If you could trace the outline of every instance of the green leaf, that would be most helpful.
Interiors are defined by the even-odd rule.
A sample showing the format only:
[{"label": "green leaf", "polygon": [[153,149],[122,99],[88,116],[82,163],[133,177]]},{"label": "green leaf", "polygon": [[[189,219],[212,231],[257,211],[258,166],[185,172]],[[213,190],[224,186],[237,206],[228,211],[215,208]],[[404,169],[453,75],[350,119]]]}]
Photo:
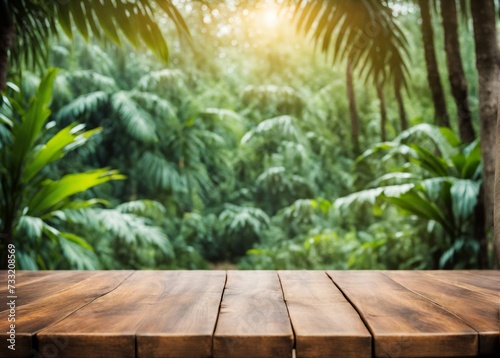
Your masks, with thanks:
[{"label": "green leaf", "polygon": [[82,5],[83,5],[81,1],[69,1],[69,5],[73,20],[78,30],[85,40],[88,41],[89,35],[87,24],[87,15],[83,13]]},{"label": "green leaf", "polygon": [[60,4],[58,8],[58,17],[59,23],[61,26],[63,30],[70,39],[72,39],[73,38],[72,27],[70,16],[70,9],[68,4]]},{"label": "green leaf", "polygon": [[74,268],[81,270],[86,269],[93,270],[98,268],[97,259],[90,245],[83,239],[73,234],[60,232],[58,234],[58,242],[64,254],[64,256]]},{"label": "green leaf", "polygon": [[459,223],[464,221],[471,217],[477,204],[481,183],[476,181],[463,179],[461,180],[456,180],[452,186],[450,190],[452,202],[453,213],[456,221]]},{"label": "green leaf", "polygon": [[33,196],[28,205],[28,210],[27,214],[34,216],[40,216],[54,210],[61,208],[63,201],[73,195],[84,191],[95,186],[102,184],[111,180],[122,180],[126,177],[117,173],[117,171],[105,168],[83,173],[65,175],[58,181],[47,180],[39,191]]},{"label": "green leaf", "polygon": [[428,150],[420,146],[415,144],[411,144],[410,147],[417,153],[417,157],[413,159],[419,166],[425,169],[431,173],[435,175],[444,177],[449,175],[448,171],[450,167],[446,161],[441,157],[434,154]]},{"label": "green leaf", "polygon": [[355,203],[361,204],[365,203],[374,204],[377,198],[379,198],[382,194],[386,197],[397,197],[406,193],[414,188],[415,184],[409,183],[411,184],[404,184],[374,188],[360,191],[335,200],[334,205],[339,208],[343,207],[347,207]]},{"label": "green leaf", "polygon": [[49,164],[63,157],[65,153],[65,149],[69,149],[70,145],[72,150],[79,146],[84,144],[92,136],[100,132],[100,128],[82,133],[83,126],[75,124],[73,124],[56,133],[49,141],[34,152],[26,164],[22,178],[25,183],[32,179],[38,172]]},{"label": "green leaf", "polygon": [[461,143],[460,139],[458,137],[450,128],[446,127],[440,127],[439,130],[443,136],[451,146],[456,147],[458,147]]},{"label": "green leaf", "polygon": [[415,191],[410,191],[398,197],[388,197],[385,199],[402,209],[427,220],[433,220],[441,224],[445,230],[452,234],[454,233],[452,223],[448,222],[443,214],[437,206],[423,198]]},{"label": "green leaf", "polygon": [[481,149],[479,141],[475,141],[468,154],[465,159],[465,162],[462,169],[461,173],[461,177],[465,179],[476,179],[476,173],[478,172],[478,168],[482,162],[482,156]]},{"label": "green leaf", "polygon": [[49,69],[47,74],[42,80],[37,91],[37,95],[32,101],[28,109],[23,116],[21,125],[14,128],[13,133],[15,138],[12,149],[11,170],[14,172],[18,172],[25,160],[27,155],[32,148],[41,131],[44,124],[50,115],[49,105],[51,100],[52,90],[52,86],[57,74],[57,69]]}]

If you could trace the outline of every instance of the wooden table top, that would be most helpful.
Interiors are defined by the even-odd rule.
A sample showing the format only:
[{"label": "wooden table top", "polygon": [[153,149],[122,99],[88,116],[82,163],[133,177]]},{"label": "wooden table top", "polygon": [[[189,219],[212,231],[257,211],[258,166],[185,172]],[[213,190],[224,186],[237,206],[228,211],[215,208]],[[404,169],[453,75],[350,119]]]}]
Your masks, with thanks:
[{"label": "wooden table top", "polygon": [[[500,271],[37,271],[17,271],[15,279],[15,290],[8,292],[7,272],[3,271],[0,280],[0,290],[3,303],[0,307],[0,357],[286,357],[441,357],[498,356],[500,337]],[[15,351],[9,348],[11,325],[15,324]]]}]

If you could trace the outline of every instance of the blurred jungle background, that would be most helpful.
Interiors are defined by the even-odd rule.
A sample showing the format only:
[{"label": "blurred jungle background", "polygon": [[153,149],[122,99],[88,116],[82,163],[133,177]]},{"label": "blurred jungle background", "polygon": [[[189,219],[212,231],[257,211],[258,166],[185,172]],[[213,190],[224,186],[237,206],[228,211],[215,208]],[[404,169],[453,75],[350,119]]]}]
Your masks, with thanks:
[{"label": "blurred jungle background", "polygon": [[222,268],[261,269],[436,269],[492,268],[493,159],[498,68],[500,64],[496,31],[498,4],[492,0],[343,1],[339,0],[190,0],[72,0],[68,1],[0,0],[0,86],[3,91],[0,112],[0,219],[2,250],[14,243],[19,269],[199,269]]}]

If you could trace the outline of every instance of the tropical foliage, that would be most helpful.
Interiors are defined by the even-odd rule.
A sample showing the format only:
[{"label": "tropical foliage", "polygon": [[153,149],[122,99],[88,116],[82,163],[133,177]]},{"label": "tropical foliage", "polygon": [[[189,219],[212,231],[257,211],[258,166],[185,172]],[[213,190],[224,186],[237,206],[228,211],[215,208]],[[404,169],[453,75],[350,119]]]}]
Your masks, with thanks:
[{"label": "tropical foliage", "polygon": [[[465,20],[455,30],[460,46],[470,114],[472,140],[463,137],[460,107],[455,106],[453,84],[442,82],[449,126],[437,127],[435,101],[429,86],[429,67],[425,60],[420,8],[411,2],[279,1],[131,1],[99,2],[85,0],[66,2],[8,2],[18,37],[12,48],[8,88],[3,92],[0,113],[1,188],[0,209],[3,245],[13,241],[19,253],[18,266],[31,269],[230,268],[257,269],[419,269],[492,267],[491,233],[485,221],[485,187],[482,139],[474,137],[480,127],[477,71],[474,64],[475,41]],[[444,80],[449,69],[438,5],[429,8],[437,70]]]}]

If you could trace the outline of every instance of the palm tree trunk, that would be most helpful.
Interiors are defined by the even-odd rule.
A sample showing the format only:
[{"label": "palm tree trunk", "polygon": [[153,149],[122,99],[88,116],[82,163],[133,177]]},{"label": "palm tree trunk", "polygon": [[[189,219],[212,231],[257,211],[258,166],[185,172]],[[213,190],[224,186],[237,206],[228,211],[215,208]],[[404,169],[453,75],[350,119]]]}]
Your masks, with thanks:
[{"label": "palm tree trunk", "polygon": [[442,20],[444,31],[444,39],[449,80],[452,92],[457,108],[459,133],[461,140],[465,143],[471,143],[475,138],[475,133],[472,124],[472,120],[471,113],[468,101],[468,88],[461,59],[460,48],[458,37],[458,30],[457,9],[455,0],[440,1],[441,7]]},{"label": "palm tree trunk", "polygon": [[357,112],[357,108],[354,90],[353,81],[353,68],[352,64],[350,60],[348,60],[347,65],[347,77],[346,81],[347,93],[348,100],[351,125],[351,138],[353,147],[353,151],[355,155],[360,155],[359,134],[359,117]]},{"label": "palm tree trunk", "polygon": [[407,123],[407,118],[404,103],[401,92],[401,86],[395,85],[395,95],[398,107],[399,116],[400,120],[401,131],[402,131],[406,130],[408,126]]},{"label": "palm tree trunk", "polygon": [[14,24],[10,15],[7,3],[6,1],[0,1],[0,93],[5,89],[6,85],[8,70],[8,54],[11,47],[13,43],[14,33]]},{"label": "palm tree trunk", "polygon": [[386,132],[387,114],[386,110],[385,99],[383,91],[383,89],[380,82],[377,82],[376,85],[377,96],[378,96],[380,107],[381,121],[380,125],[382,126],[380,127],[381,133],[381,141],[384,142],[387,140]]},{"label": "palm tree trunk", "polygon": [[494,263],[496,269],[500,269],[500,92],[499,90],[498,104],[499,108],[497,112],[496,141],[495,185],[494,202]]},{"label": "palm tree trunk", "polygon": [[447,111],[444,93],[438,69],[438,66],[435,53],[435,47],[431,19],[431,15],[429,5],[429,0],[418,0],[421,13],[421,29],[423,38],[423,42],[428,81],[430,87],[435,113],[436,124],[449,127],[449,119]]},{"label": "palm tree trunk", "polygon": [[489,268],[488,259],[488,242],[485,223],[485,204],[484,185],[481,185],[477,204],[475,210],[474,217],[475,215],[474,224],[474,235],[479,245],[478,260],[478,269],[485,269]]},{"label": "palm tree trunk", "polygon": [[482,150],[485,202],[485,217],[487,230],[493,228],[494,189],[495,167],[495,151],[494,153],[497,115],[498,109],[498,80],[500,72],[500,53],[497,42],[495,5],[493,0],[475,0],[471,2],[471,11],[474,28],[474,34],[476,53],[476,65],[478,73],[479,83],[478,87],[479,97],[479,117],[481,146]]}]

